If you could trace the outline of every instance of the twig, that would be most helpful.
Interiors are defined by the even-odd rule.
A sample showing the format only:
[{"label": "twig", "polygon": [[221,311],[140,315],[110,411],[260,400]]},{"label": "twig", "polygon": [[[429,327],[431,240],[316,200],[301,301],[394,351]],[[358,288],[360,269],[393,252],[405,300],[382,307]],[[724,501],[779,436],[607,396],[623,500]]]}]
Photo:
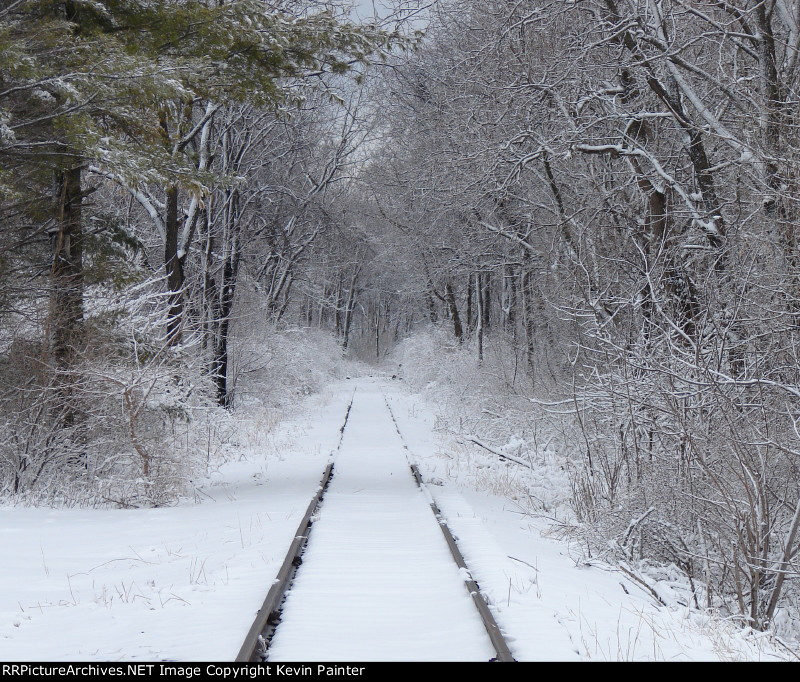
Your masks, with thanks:
[{"label": "twig", "polygon": [[527,562],[512,556],[508,555],[507,556],[508,558],[518,562],[522,563],[536,571],[538,574],[538,568],[535,566]]},{"label": "twig", "polygon": [[660,605],[667,606],[663,600],[654,589],[641,578],[620,564],[619,568],[622,572],[637,584],[647,590]]},{"label": "twig", "polygon": [[[528,462],[500,452],[471,437],[467,437],[466,441],[474,444],[494,454],[502,459],[524,466],[530,469],[534,467]],[[456,441],[462,445],[464,441]]]}]

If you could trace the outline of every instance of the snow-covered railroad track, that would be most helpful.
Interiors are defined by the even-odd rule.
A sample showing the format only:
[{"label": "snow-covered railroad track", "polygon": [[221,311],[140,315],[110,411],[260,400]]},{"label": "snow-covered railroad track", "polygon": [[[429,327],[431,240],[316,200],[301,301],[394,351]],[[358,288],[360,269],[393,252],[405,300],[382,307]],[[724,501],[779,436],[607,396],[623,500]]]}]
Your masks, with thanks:
[{"label": "snow-covered railroad track", "polygon": [[402,432],[389,403],[388,398],[384,395],[384,401],[396,431],[406,452],[411,472],[419,488],[426,494],[431,509],[439,525],[452,557],[456,564],[462,572],[464,579],[464,584],[474,603],[489,637],[496,652],[495,661],[500,662],[516,662],[502,633],[488,606],[488,602],[480,591],[480,587],[472,577],[462,553],[458,546],[457,539],[448,525],[444,516],[427,488],[417,465],[411,462],[411,451]]},{"label": "snow-covered railroad track", "polygon": [[453,559],[463,574],[464,584],[474,603],[489,637],[496,652],[495,661],[500,662],[516,662],[502,633],[488,606],[488,602],[480,591],[480,587],[472,577],[455,537],[448,525],[441,511],[432,496],[428,493],[418,468],[414,463],[409,466],[418,486],[428,494],[430,507],[438,523],[450,551]]},{"label": "snow-covered railroad track", "polygon": [[[436,507],[432,518],[430,502],[411,478],[402,437],[377,382],[361,380],[358,385],[336,459],[336,476],[325,495],[325,506],[315,523],[313,536],[306,546],[301,568],[292,579],[292,564],[299,564],[290,552],[271,592],[282,592],[292,583],[285,599],[266,603],[237,660],[303,661],[486,660],[514,660],[478,589],[470,576],[454,540]],[[296,540],[303,547],[308,533],[302,528]],[[270,616],[280,607],[280,625]],[[317,505],[311,504],[306,518],[311,519]]]}]

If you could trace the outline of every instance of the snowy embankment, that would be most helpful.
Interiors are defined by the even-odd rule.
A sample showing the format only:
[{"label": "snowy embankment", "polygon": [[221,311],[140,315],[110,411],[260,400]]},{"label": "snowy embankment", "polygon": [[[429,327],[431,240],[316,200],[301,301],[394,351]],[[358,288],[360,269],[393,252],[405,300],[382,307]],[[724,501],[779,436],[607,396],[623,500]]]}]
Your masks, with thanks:
[{"label": "snowy embankment", "polygon": [[529,487],[541,493],[541,474],[475,447],[467,451],[454,440],[438,433],[436,408],[422,402],[417,394],[397,392],[389,400],[410,452],[456,537],[471,571],[488,600],[516,658],[521,661],[604,661],[797,660],[797,654],[783,649],[766,634],[740,628],[680,604],[684,592],[672,589],[668,575],[660,581],[638,575],[636,581],[608,565],[580,560],[566,541],[548,538],[549,521],[532,516],[526,503],[514,500]]},{"label": "snowy embankment", "polygon": [[224,464],[197,487],[195,498],[167,508],[115,510],[0,508],[0,576],[0,660],[233,660],[294,535],[298,523],[316,489],[329,454],[337,445],[341,423],[349,400],[348,385],[333,385],[325,392],[302,403],[303,417],[280,425],[265,450],[251,452],[246,460]]}]

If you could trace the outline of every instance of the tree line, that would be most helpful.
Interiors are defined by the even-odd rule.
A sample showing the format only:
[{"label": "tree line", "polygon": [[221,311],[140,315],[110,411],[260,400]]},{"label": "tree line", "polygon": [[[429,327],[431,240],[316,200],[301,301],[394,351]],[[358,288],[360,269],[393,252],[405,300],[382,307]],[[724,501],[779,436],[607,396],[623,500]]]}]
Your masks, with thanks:
[{"label": "tree line", "polygon": [[379,24],[350,21],[346,6],[309,0],[157,0],[8,0],[0,5],[0,320],[0,438],[2,490],[12,494],[60,490],[61,481],[140,480],[147,486],[172,478],[191,444],[179,442],[195,408],[232,407],[235,393],[232,348],[233,306],[244,278],[252,307],[266,324],[281,321],[301,279],[309,297],[337,264],[301,278],[299,270],[312,267],[313,249],[337,231],[341,242],[352,230],[341,209],[356,151],[364,136],[362,97],[357,86],[371,62],[410,42],[391,18]]}]

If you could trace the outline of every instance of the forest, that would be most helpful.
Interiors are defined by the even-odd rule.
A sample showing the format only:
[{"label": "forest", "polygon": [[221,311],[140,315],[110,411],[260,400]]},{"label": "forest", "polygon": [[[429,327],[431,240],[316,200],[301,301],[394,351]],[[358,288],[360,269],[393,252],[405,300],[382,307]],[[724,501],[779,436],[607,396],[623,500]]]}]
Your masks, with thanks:
[{"label": "forest", "polygon": [[591,556],[673,566],[692,584],[696,608],[716,608],[756,630],[797,631],[800,563],[800,0],[447,0],[395,3],[361,22],[344,3],[313,0],[1,0],[0,19],[0,496],[4,505],[161,506],[175,502],[237,419],[257,404],[276,405],[313,388],[314,365],[346,358],[391,368],[411,383],[462,381],[446,399],[484,446],[545,432],[567,480],[566,511],[554,521]]}]

